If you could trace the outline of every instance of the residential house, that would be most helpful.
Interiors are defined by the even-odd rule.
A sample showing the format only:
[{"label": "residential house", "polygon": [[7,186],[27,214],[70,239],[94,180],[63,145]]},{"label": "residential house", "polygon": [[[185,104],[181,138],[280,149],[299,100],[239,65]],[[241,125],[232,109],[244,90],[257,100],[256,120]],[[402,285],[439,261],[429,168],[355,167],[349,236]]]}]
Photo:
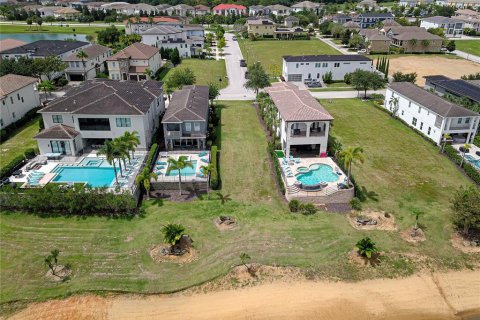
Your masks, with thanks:
[{"label": "residential house", "polygon": [[455,17],[460,16],[465,16],[471,18],[479,18],[480,16],[480,12],[469,9],[459,9],[455,11]]},{"label": "residential house", "polygon": [[198,5],[194,6],[194,16],[202,16],[210,13],[210,8],[208,6],[202,5]]},{"label": "residential house", "polygon": [[347,29],[351,31],[355,31],[357,32],[361,29],[359,24],[357,22],[351,21],[349,21],[345,23],[344,22],[343,26],[346,30]]},{"label": "residential house", "polygon": [[327,150],[328,135],[331,122],[334,119],[310,93],[308,90],[300,90],[294,84],[286,82],[273,83],[271,87],[265,88],[265,91],[271,99],[277,110],[276,119],[280,120],[277,132],[286,158],[293,154],[300,154],[304,152],[312,153],[325,158]]},{"label": "residential house", "polygon": [[464,28],[467,28],[475,30],[476,32],[480,32],[480,12],[475,11],[468,9],[460,9],[455,12],[455,17],[453,18],[464,22]]},{"label": "residential house", "polygon": [[171,5],[165,4],[160,4],[156,6],[155,5],[157,12],[161,15],[165,15],[170,7],[171,7]]},{"label": "residential house", "polygon": [[352,17],[348,15],[342,14],[336,14],[332,16],[331,17],[331,21],[335,23],[342,24],[342,25],[346,23],[347,22],[352,21]]},{"label": "residential house", "polygon": [[48,40],[38,40],[24,45],[1,51],[0,56],[4,59],[10,59],[14,58],[17,59],[22,56],[33,58],[44,58],[48,56],[57,56],[62,60],[71,54],[75,53],[91,45],[90,43],[81,41]]},{"label": "residential house", "polygon": [[421,19],[420,27],[427,29],[434,28],[439,28],[444,29],[445,35],[447,37],[459,37],[463,34],[464,24],[466,24],[462,21],[454,18],[450,18],[441,16],[430,17]]},{"label": "residential house", "polygon": [[225,16],[230,15],[247,15],[247,9],[245,6],[234,4],[219,4],[212,9],[213,14],[217,15],[221,15]]},{"label": "residential house", "polygon": [[362,29],[366,28],[370,28],[375,26],[386,20],[390,19],[390,20],[394,18],[394,16],[390,13],[361,13],[355,21],[359,23]]},{"label": "residential house", "polygon": [[81,16],[81,12],[73,8],[71,8],[65,7],[67,8],[62,8],[54,11],[53,13],[54,17],[58,19],[62,19],[70,21],[72,20],[76,20]]},{"label": "residential house", "polygon": [[112,49],[101,45],[94,44],[82,50],[87,54],[87,58],[82,59],[77,57],[77,53],[72,54],[64,59],[64,62],[68,64],[65,72],[67,80],[72,81],[83,81],[93,79],[100,73],[104,73],[106,69],[106,61],[112,54]]},{"label": "residential house", "polygon": [[390,44],[391,40],[377,29],[360,29],[359,34],[364,38],[366,45],[366,49],[368,53],[388,53],[390,48]]},{"label": "residential house", "polygon": [[195,12],[195,8],[186,4],[179,4],[169,8],[166,10],[169,15],[178,16],[193,16]]},{"label": "residential house", "polygon": [[0,40],[0,53],[4,51],[19,47],[24,45],[28,43],[26,42],[14,39],[7,38],[7,39]]},{"label": "residential house", "polygon": [[277,4],[273,5],[267,6],[263,9],[264,14],[269,15],[271,14],[277,16],[286,16],[290,15],[291,9],[288,7],[283,5]]},{"label": "residential house", "polygon": [[415,7],[421,5],[429,5],[435,3],[435,0],[400,0],[399,4],[400,6],[409,7]]},{"label": "residential house", "polygon": [[184,20],[180,17],[160,16],[152,17],[150,20],[149,17],[142,17],[137,21],[132,18],[125,20],[125,32],[128,36],[128,34],[140,34],[144,31],[157,25],[161,25],[178,26],[186,23],[186,20]]},{"label": "residential house", "polygon": [[391,45],[402,49],[406,53],[417,53],[436,52],[440,52],[443,42],[443,38],[439,36],[430,33],[424,28],[412,26],[401,26],[397,27],[391,27],[386,31],[386,35],[392,40]]},{"label": "residential house", "polygon": [[380,9],[380,8],[376,1],[374,0],[363,0],[358,3],[357,2],[356,8],[360,10],[370,11],[374,11]]},{"label": "residential house", "polygon": [[298,17],[292,16],[286,16],[284,20],[284,26],[288,28],[293,28],[291,27],[297,26],[299,25],[300,19]]},{"label": "residential house", "polygon": [[83,150],[92,146],[101,145],[106,141],[111,140],[122,135],[126,132],[137,132],[140,143],[138,149],[147,150],[151,144],[153,134],[159,128],[161,115],[165,110],[162,86],[162,82],[154,81],[137,82],[133,81],[115,81],[104,79],[88,80],[79,87],[71,88],[63,97],[55,99],[39,111],[43,119],[45,129],[35,136],[41,154],[54,153],[60,153],[64,155],[78,155]]},{"label": "residential house", "polygon": [[205,149],[208,127],[209,101],[209,93],[208,86],[202,86],[195,85],[191,86],[185,86],[180,90],[174,92],[167,109],[163,117],[161,122],[163,126],[165,145],[168,150],[180,148],[186,148]]},{"label": "residential house", "polygon": [[261,5],[254,5],[256,6],[251,6],[248,8],[248,12],[249,16],[259,16],[264,15],[264,10],[265,6]]},{"label": "residential house", "polygon": [[333,80],[343,80],[346,73],[351,73],[358,69],[374,72],[374,68],[372,65],[372,60],[365,56],[361,55],[340,55],[316,55],[294,56],[283,56],[283,60],[282,75],[285,81],[289,81],[300,82],[306,79],[320,79],[321,81],[323,75],[328,72],[332,73]]},{"label": "residential house", "polygon": [[401,26],[401,24],[400,24],[393,19],[386,19],[388,20],[384,20],[382,24],[382,28],[383,30],[388,28],[390,27],[394,27]]},{"label": "residential house", "polygon": [[249,35],[252,35],[256,37],[264,37],[273,38],[275,34],[276,26],[274,22],[272,20],[268,19],[256,19],[254,20],[247,20],[246,24],[247,26],[247,31]]},{"label": "residential house", "polygon": [[198,55],[203,48],[204,44],[204,28],[200,25],[169,25],[165,24],[163,25],[158,25],[152,28],[150,28],[140,33],[142,36],[142,43],[159,48],[172,49],[177,48],[181,57],[187,58],[193,55]]},{"label": "residential house", "polygon": [[136,4],[132,4],[128,7],[128,11],[127,15],[131,15],[142,16],[146,15],[151,16],[158,14],[158,10],[156,6],[154,6],[144,3],[138,3]]},{"label": "residential house", "polygon": [[445,76],[441,75],[435,75],[433,76],[425,76],[426,81],[425,85],[425,89],[432,90],[437,94],[441,96],[448,95],[455,97],[460,98],[468,99],[471,103],[475,103],[480,104],[480,87],[474,83],[461,79],[451,79]]},{"label": "residential house", "polygon": [[41,105],[40,102],[39,94],[36,88],[36,85],[39,79],[35,78],[12,74],[8,74],[0,77],[0,130],[11,124],[19,120],[29,111]]},{"label": "residential house", "polygon": [[478,9],[480,6],[480,1],[476,0],[436,0],[436,5],[446,6],[450,6],[458,8],[469,8]]},{"label": "residential house", "polygon": [[318,15],[320,14],[322,9],[323,9],[323,5],[322,4],[309,1],[302,1],[291,6],[291,10],[295,12],[308,11],[312,11],[316,13]]},{"label": "residential house", "polygon": [[[397,108],[396,115],[411,127],[419,131],[439,145],[442,143],[443,135],[447,133],[451,135],[455,143],[472,143],[479,126],[480,118],[480,114],[467,109],[444,99],[435,94],[421,88],[409,82],[395,82],[390,84],[386,91],[384,108],[391,111]],[[398,106],[393,102],[398,97]]]},{"label": "residential house", "polygon": [[141,81],[150,79],[150,74],[155,74],[157,70],[161,67],[161,58],[159,49],[142,43],[135,43],[124,49],[119,51],[114,55],[108,58],[107,61],[109,73],[109,78],[113,80],[132,80]]}]

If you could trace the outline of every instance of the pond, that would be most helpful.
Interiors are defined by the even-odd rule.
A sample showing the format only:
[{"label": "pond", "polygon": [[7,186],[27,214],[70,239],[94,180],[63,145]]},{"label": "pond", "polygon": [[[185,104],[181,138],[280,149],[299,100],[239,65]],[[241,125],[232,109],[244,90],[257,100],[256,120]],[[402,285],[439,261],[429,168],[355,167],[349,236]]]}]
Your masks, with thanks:
[{"label": "pond", "polygon": [[80,41],[86,41],[86,34],[76,34],[76,37],[72,34],[45,33],[0,33],[0,40],[7,39],[7,38],[19,40],[23,41],[28,43],[40,40],[57,40],[74,39]]}]

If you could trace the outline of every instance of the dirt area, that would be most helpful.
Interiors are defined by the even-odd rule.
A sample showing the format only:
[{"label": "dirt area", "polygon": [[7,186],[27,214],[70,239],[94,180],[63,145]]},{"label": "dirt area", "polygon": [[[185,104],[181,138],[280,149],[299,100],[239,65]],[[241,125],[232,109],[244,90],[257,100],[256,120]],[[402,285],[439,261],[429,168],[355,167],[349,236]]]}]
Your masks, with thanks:
[{"label": "dirt area", "polygon": [[62,265],[58,265],[54,267],[55,272],[53,275],[52,270],[49,269],[46,274],[47,278],[53,281],[63,281],[67,279],[72,274],[72,270]]},{"label": "dirt area", "polygon": [[[385,212],[380,212],[369,210],[365,210],[360,212],[353,212],[348,215],[347,214],[347,218],[352,227],[358,230],[382,230],[391,231],[396,230],[395,220],[392,214],[389,214]],[[376,221],[376,224],[366,224],[364,225],[357,223],[356,218],[372,219]]]},{"label": "dirt area", "polygon": [[480,72],[480,65],[468,60],[458,59],[450,59],[439,56],[433,56],[409,55],[404,57],[394,58],[390,59],[389,73],[390,75],[397,71],[405,73],[417,72],[417,79],[416,83],[422,87],[425,83],[425,79],[422,77],[429,75],[444,75],[456,79],[460,78],[461,75]]},{"label": "dirt area", "polygon": [[164,255],[162,252],[163,249],[169,249],[170,245],[165,244],[161,244],[153,247],[150,251],[150,255],[155,262],[171,262],[179,264],[185,264],[191,262],[197,258],[197,251],[192,248],[185,253],[181,255],[168,255],[170,254]]},{"label": "dirt area", "polygon": [[422,242],[426,240],[426,236],[421,228],[414,229],[414,227],[412,227],[400,233],[401,238],[410,243],[418,243]]},{"label": "dirt area", "polygon": [[461,235],[457,232],[456,232],[452,234],[451,241],[453,247],[460,250],[465,253],[480,253],[480,246],[472,246],[469,241],[468,241]]},{"label": "dirt area", "polygon": [[362,257],[358,252],[358,250],[354,249],[353,250],[349,252],[348,257],[349,261],[357,265],[364,267],[375,267],[379,262],[380,253],[374,255],[369,259],[370,258]]},{"label": "dirt area", "polygon": [[221,231],[226,231],[235,229],[237,225],[237,222],[235,218],[233,217],[223,216],[215,219],[214,222],[215,226]]},{"label": "dirt area", "polygon": [[461,319],[467,315],[480,315],[480,302],[478,295],[480,280],[478,270],[464,270],[455,272],[441,273],[424,273],[401,279],[382,279],[363,281],[354,283],[344,282],[298,280],[294,282],[277,281],[235,290],[222,290],[197,294],[152,295],[148,296],[126,295],[99,297],[90,295],[50,301],[31,305],[12,317],[12,319],[47,319],[51,320],[62,319],[82,320],[87,319],[163,319],[316,319],[329,320],[338,319],[375,320],[379,319],[402,320],[432,320]]}]

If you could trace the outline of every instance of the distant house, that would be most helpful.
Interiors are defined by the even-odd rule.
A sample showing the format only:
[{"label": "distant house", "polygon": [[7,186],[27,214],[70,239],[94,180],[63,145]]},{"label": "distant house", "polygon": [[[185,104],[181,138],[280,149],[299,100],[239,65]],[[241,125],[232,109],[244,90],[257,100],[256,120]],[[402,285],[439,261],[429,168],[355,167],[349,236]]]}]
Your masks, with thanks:
[{"label": "distant house", "polygon": [[0,56],[5,59],[9,59],[13,58],[17,59],[22,56],[33,58],[44,58],[52,55],[57,56],[62,60],[71,54],[75,53],[91,45],[87,42],[77,41],[49,40],[38,40],[24,45],[1,51]]},{"label": "distant house", "polygon": [[289,28],[300,25],[299,24],[300,20],[298,17],[292,16],[286,16],[284,20],[284,26]]},{"label": "distant house", "polygon": [[171,7],[171,5],[165,4],[160,4],[156,6],[155,6],[158,13],[160,13],[160,15],[165,15],[170,7]]},{"label": "distant house", "polygon": [[480,104],[480,86],[466,80],[460,79],[451,79],[445,76],[441,75],[435,75],[433,76],[425,76],[426,81],[425,85],[425,89],[432,90],[440,96],[449,95],[459,98],[464,98],[469,100],[470,102]]},{"label": "distant house", "polygon": [[247,13],[247,9],[245,6],[233,4],[219,4],[212,9],[212,12],[216,15],[225,15],[223,16],[230,15],[246,15]]},{"label": "distant house", "polygon": [[247,20],[246,24],[247,26],[247,31],[249,35],[252,35],[256,37],[268,37],[273,38],[275,34],[276,26],[274,22],[272,20],[268,19],[256,19],[254,20]]},{"label": "distant house", "polygon": [[326,156],[327,149],[328,135],[331,122],[334,119],[310,93],[308,90],[300,90],[294,84],[286,82],[273,83],[271,87],[265,88],[265,92],[269,95],[277,110],[276,118],[280,120],[277,133],[280,138],[281,144],[286,158],[289,158],[292,153],[299,154],[304,152],[313,153],[323,157]]},{"label": "distant house", "polygon": [[53,14],[55,18],[59,18],[67,20],[76,20],[81,14],[81,12],[75,9],[66,7],[68,8],[62,8],[54,11]]},{"label": "distant house", "polygon": [[248,12],[249,16],[257,16],[264,15],[264,10],[265,6],[261,5],[254,5],[256,6],[251,6],[248,8]]},{"label": "distant house", "polygon": [[470,8],[478,9],[480,6],[480,2],[477,0],[436,0],[436,4],[438,5],[445,6],[450,6],[458,8],[467,8],[472,7]]},{"label": "distant house", "polygon": [[443,38],[439,36],[431,34],[424,28],[413,26],[399,26],[395,27],[383,28],[385,33],[392,41],[391,45],[402,49],[406,53],[417,53],[436,52],[440,52],[443,42]]},{"label": "distant house", "polygon": [[384,20],[382,24],[382,29],[388,28],[390,27],[394,27],[401,26],[400,24],[393,19],[386,19],[388,20]]},{"label": "distant house", "polygon": [[352,21],[352,17],[348,15],[342,14],[336,14],[331,17],[332,22],[340,24],[343,24],[347,22]]},{"label": "distant house", "polygon": [[[67,68],[65,72],[68,81],[80,81],[89,80],[95,78],[97,74],[105,72],[106,68],[106,61],[112,54],[112,49],[96,44],[94,44],[82,50],[87,54],[88,57],[83,59],[83,60],[77,57],[77,53],[72,54],[64,59],[64,62],[67,63]],[[83,78],[86,73],[86,79]]]},{"label": "distant house", "polygon": [[208,86],[202,86],[194,85],[192,86],[185,86],[180,90],[174,91],[168,107],[162,119],[163,128],[166,148],[169,150],[180,148],[185,148],[206,149],[206,139],[208,128],[209,100]]},{"label": "distant house", "polygon": [[40,102],[39,94],[36,88],[36,85],[39,79],[35,78],[12,74],[8,74],[0,77],[0,130],[11,124],[19,120],[29,111],[41,105]]},{"label": "distant house", "polygon": [[346,29],[353,31],[358,31],[360,30],[360,26],[357,22],[351,21],[349,21],[345,23],[344,22],[343,27]]},{"label": "distant house", "polygon": [[187,21],[184,18],[176,16],[177,17],[165,16],[156,16],[158,17],[153,17],[150,20],[149,17],[141,17],[137,22],[137,19],[130,18],[125,21],[125,34],[141,34],[141,32],[158,25],[179,26],[186,24]]},{"label": "distant house", "polygon": [[395,17],[390,13],[363,13],[358,16],[357,21],[362,29],[367,28],[373,27],[378,24],[388,19],[392,19]]},{"label": "distant house", "polygon": [[133,80],[138,81],[151,79],[150,78],[148,71],[154,74],[161,66],[161,59],[159,49],[142,43],[135,43],[130,46],[118,52],[107,59],[109,74],[109,78],[113,80]]},{"label": "distant house", "polygon": [[288,7],[283,5],[277,4],[273,5],[267,6],[263,9],[264,14],[269,15],[271,14],[277,16],[286,16],[290,15],[291,10],[292,9]]},{"label": "distant house", "polygon": [[167,11],[169,15],[177,16],[181,16],[194,15],[195,11],[194,7],[184,4],[179,4],[168,8],[166,11]]},{"label": "distant house", "polygon": [[145,150],[150,146],[154,132],[159,128],[161,115],[165,109],[163,96],[162,83],[157,81],[148,81],[142,82],[128,81],[122,82],[103,79],[101,80],[90,80],[78,87],[70,89],[63,97],[55,99],[38,112],[42,115],[45,129],[35,136],[41,154],[58,153],[65,155],[78,155],[84,149],[92,146],[101,145],[106,141],[111,140],[122,135],[127,131],[131,132],[136,131],[140,142],[138,148]]},{"label": "distant house", "polygon": [[389,102],[398,97],[398,110],[396,115],[411,127],[419,131],[440,145],[444,134],[450,134],[455,143],[472,143],[477,132],[480,120],[480,114],[472,111],[443,99],[435,94],[421,88],[409,82],[395,82],[390,84],[386,91],[384,108],[390,110],[394,108],[394,104]]},{"label": "distant house", "polygon": [[323,5],[322,4],[309,1],[302,1],[291,6],[291,9],[295,12],[308,11],[312,11],[319,15],[323,7]]},{"label": "distant house", "polygon": [[380,8],[376,1],[374,0],[363,0],[358,3],[357,2],[356,8],[361,10],[372,11],[378,10]]},{"label": "distant house", "polygon": [[368,53],[388,53],[390,48],[390,44],[391,40],[377,29],[363,29],[358,32],[364,39],[366,44],[367,44],[366,48]]},{"label": "distant house", "polygon": [[476,32],[480,32],[480,12],[475,11],[468,9],[460,9],[456,11],[455,10],[455,15],[454,19],[456,19],[464,22],[464,28],[467,28],[475,30]]},{"label": "distant house", "polygon": [[435,3],[435,0],[400,0],[399,4],[400,6],[411,7],[415,7],[419,5],[427,5]]},{"label": "distant house", "polygon": [[463,33],[464,26],[464,22],[460,20],[454,18],[450,18],[441,16],[430,17],[421,19],[420,27],[427,29],[434,28],[439,28],[444,29],[445,35],[447,37],[460,37]]},{"label": "distant house", "polygon": [[371,59],[362,55],[358,55],[317,55],[295,56],[284,56],[283,59],[282,76],[287,81],[300,82],[306,79],[321,79],[324,74],[328,72],[332,72],[333,80],[343,80],[346,73],[350,73],[358,69],[369,71],[374,71]]},{"label": "distant house", "polygon": [[194,7],[194,16],[202,16],[207,14],[210,13],[210,8],[208,6],[202,5],[197,5],[195,6]]}]

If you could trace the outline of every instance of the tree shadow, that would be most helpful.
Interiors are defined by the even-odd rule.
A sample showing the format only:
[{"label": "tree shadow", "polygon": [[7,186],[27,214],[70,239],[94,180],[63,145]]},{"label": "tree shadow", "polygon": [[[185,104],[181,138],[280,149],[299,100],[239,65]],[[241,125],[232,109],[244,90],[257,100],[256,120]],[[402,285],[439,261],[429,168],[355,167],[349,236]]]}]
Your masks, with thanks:
[{"label": "tree shadow", "polygon": [[368,190],[365,186],[361,186],[357,196],[362,202],[366,201],[368,199],[377,202],[379,201],[378,197],[379,195],[374,191],[368,191]]}]

